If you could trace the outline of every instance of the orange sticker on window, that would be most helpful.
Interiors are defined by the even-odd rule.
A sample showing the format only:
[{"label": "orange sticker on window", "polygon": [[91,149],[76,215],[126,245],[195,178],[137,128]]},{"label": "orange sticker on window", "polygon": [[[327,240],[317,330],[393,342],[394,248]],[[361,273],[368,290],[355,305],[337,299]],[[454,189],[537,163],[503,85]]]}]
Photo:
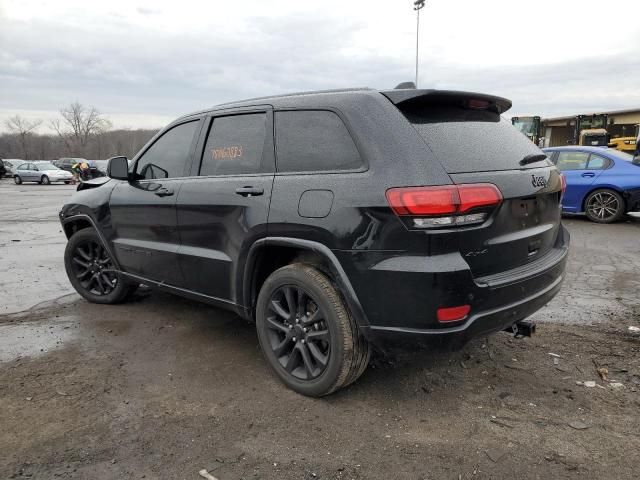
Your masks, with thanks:
[{"label": "orange sticker on window", "polygon": [[214,160],[231,159],[243,156],[243,150],[242,146],[238,145],[224,147],[220,148],[216,148],[212,150],[212,155]]}]

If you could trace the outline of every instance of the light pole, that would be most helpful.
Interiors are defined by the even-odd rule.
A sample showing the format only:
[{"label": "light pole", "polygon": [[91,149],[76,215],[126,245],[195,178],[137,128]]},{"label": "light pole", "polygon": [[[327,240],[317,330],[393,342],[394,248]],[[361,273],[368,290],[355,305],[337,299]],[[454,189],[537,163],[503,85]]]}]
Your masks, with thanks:
[{"label": "light pole", "polygon": [[416,38],[416,50],[415,73],[415,85],[418,89],[418,69],[419,47],[419,25],[420,11],[425,5],[425,0],[415,0],[413,9],[416,11],[417,15]]}]

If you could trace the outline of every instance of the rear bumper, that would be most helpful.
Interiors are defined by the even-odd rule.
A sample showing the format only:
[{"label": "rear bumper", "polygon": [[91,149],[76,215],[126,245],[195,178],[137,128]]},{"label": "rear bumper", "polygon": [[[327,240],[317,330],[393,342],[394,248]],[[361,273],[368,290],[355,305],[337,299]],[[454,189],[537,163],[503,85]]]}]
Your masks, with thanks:
[{"label": "rear bumper", "polygon": [[636,211],[640,209],[640,188],[633,188],[635,189],[630,189],[623,192],[623,196],[624,196],[628,211]]},{"label": "rear bumper", "polygon": [[[384,260],[369,268],[364,285],[355,274],[354,288],[362,304],[370,324],[364,332],[370,340],[381,346],[391,343],[414,341],[420,343],[437,344],[452,348],[459,348],[471,339],[500,331],[530,316],[549,302],[559,291],[564,279],[569,243],[569,233],[562,226],[554,249],[537,261],[501,274],[474,279],[467,264],[459,254],[447,254],[445,261],[430,257],[411,257],[411,261],[404,261],[402,257],[394,257],[392,262]],[[437,308],[471,304],[471,312],[467,318],[455,324],[443,324],[436,321]],[[353,272],[348,273],[353,282]],[[394,268],[400,265],[404,270]],[[385,269],[378,269],[381,264]]]},{"label": "rear bumper", "polygon": [[492,310],[476,313],[459,325],[452,327],[436,329],[422,329],[395,327],[386,327],[372,326],[369,330],[369,338],[373,343],[383,346],[401,344],[409,340],[415,343],[441,346],[455,349],[460,348],[469,341],[475,338],[489,335],[503,330],[517,322],[525,319],[547,304],[560,290],[564,277],[560,276],[544,289],[528,297]]}]

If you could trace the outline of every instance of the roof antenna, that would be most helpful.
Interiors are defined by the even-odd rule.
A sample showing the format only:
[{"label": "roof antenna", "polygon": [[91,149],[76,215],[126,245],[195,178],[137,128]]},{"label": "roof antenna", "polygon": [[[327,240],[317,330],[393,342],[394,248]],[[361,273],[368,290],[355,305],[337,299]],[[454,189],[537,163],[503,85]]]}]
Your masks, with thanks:
[{"label": "roof antenna", "polygon": [[410,81],[408,82],[403,82],[397,85],[394,89],[415,89],[417,88],[415,83]]}]

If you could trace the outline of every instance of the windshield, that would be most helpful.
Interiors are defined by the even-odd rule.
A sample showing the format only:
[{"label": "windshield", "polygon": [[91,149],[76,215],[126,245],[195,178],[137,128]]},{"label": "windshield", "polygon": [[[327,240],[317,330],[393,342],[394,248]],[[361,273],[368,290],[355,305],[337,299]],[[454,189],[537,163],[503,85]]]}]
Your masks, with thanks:
[{"label": "windshield", "polygon": [[58,170],[58,167],[49,162],[45,162],[41,163],[37,163],[36,166],[37,166],[39,170]]},{"label": "windshield", "polygon": [[539,120],[532,117],[521,117],[512,121],[513,126],[522,133],[529,137],[537,135],[537,128]]}]

